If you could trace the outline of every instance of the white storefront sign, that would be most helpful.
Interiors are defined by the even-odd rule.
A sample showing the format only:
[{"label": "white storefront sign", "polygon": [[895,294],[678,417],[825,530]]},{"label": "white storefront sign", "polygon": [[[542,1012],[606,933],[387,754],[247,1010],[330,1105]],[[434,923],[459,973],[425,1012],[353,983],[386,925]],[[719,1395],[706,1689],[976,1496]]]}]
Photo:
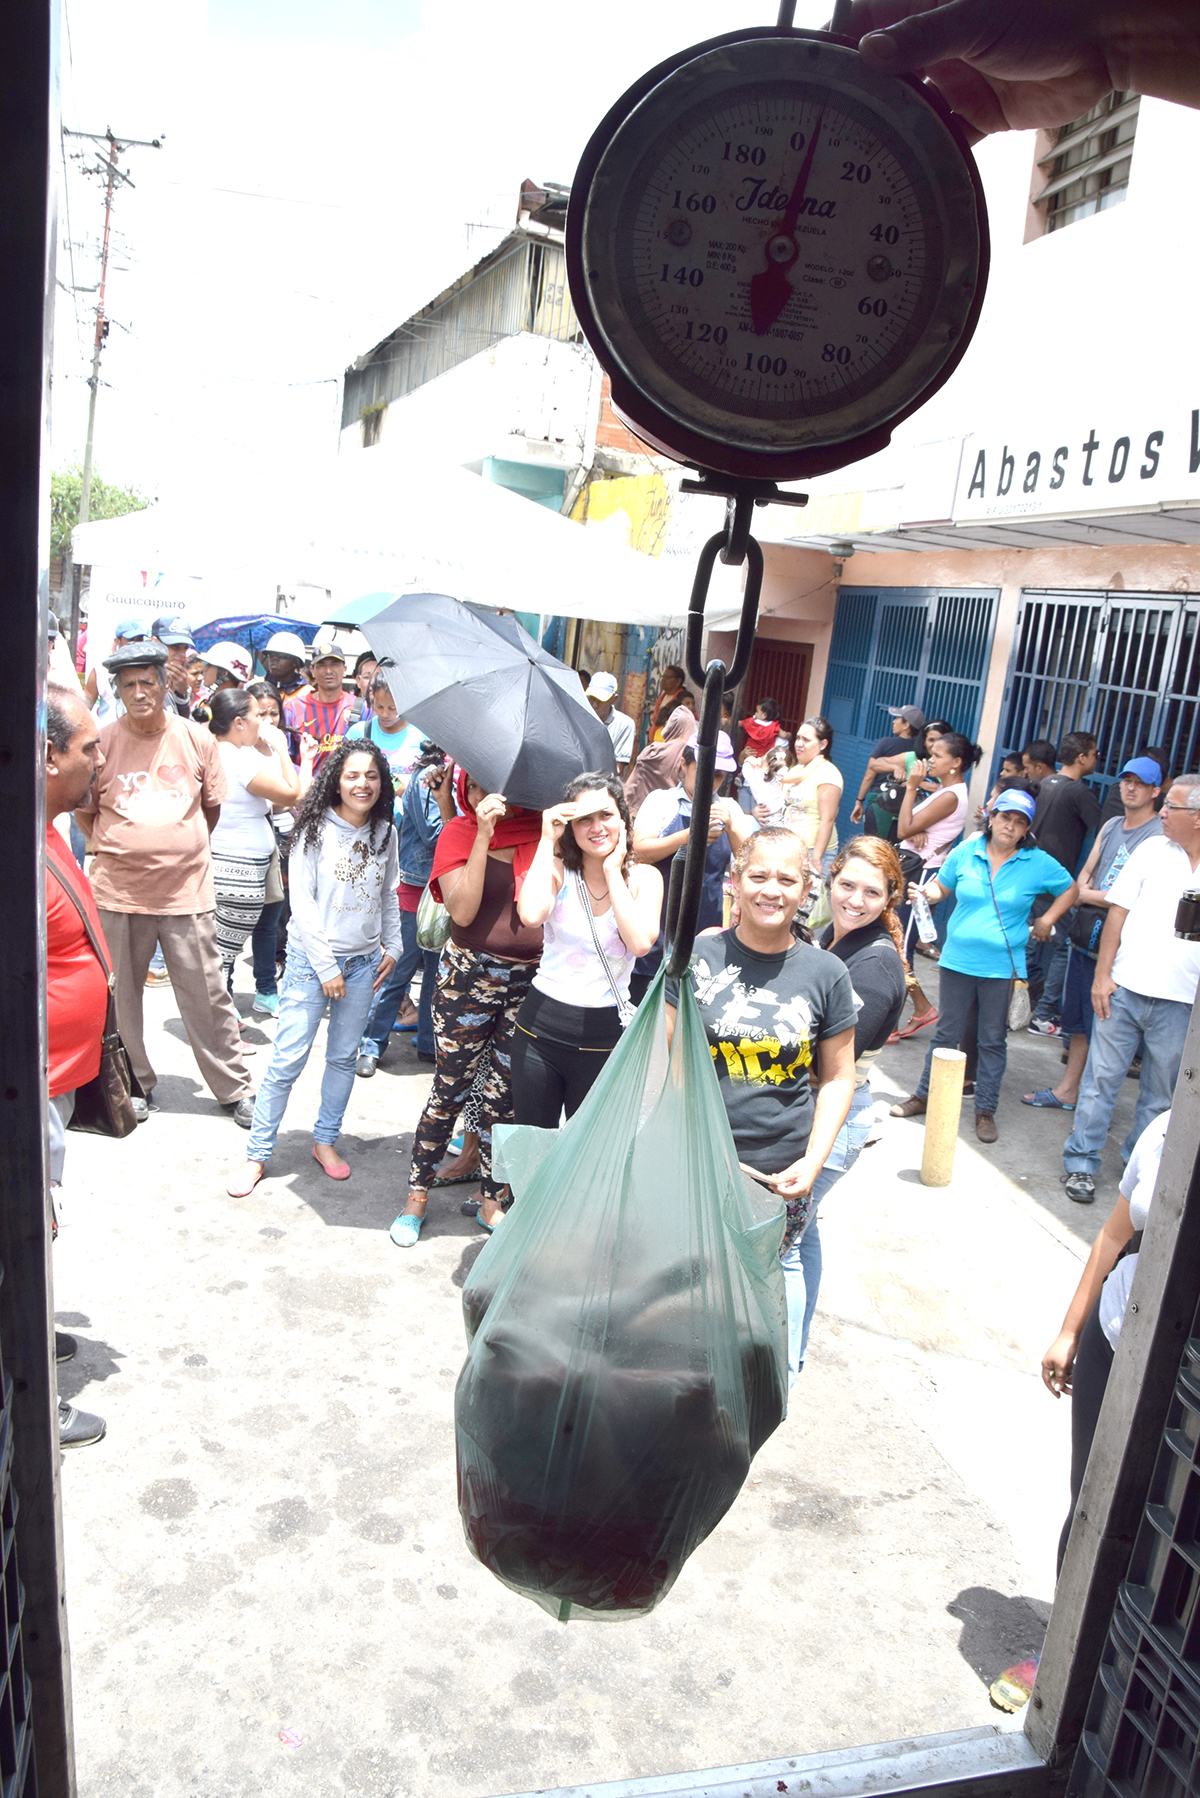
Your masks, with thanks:
[{"label": "white storefront sign", "polygon": [[1070,416],[1057,418],[1049,413],[1042,424],[1012,423],[1007,430],[972,434],[964,442],[953,513],[956,522],[1044,515],[1075,516],[1089,512],[1121,512],[1165,505],[1183,505],[1200,502],[1200,407],[1189,403],[1200,394],[1189,394],[1170,401],[1150,401],[1133,394],[1128,405],[1107,403],[1091,412],[1073,409]]}]

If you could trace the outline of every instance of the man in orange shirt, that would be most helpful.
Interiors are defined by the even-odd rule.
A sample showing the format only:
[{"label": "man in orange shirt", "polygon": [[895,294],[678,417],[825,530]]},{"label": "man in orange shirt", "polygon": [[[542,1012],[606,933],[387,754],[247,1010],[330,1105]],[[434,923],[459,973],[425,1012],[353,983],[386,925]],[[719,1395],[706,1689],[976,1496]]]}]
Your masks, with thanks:
[{"label": "man in orange shirt", "polygon": [[143,1024],[143,986],[156,940],[161,943],[176,1002],[202,1076],[224,1110],[248,1130],[253,1114],[253,1092],[241,1050],[237,1015],[227,991],[216,940],[215,905],[209,838],[228,790],[213,734],[165,711],[166,648],[153,642],[127,645],[105,661],[125,714],[100,730],[104,764],[76,817],[94,852],[91,878],[113,964],[118,1025],[134,1072],[147,1098],[132,1103],[143,1121],[157,1077],[147,1057]]},{"label": "man in orange shirt", "polygon": [[[61,1183],[66,1147],[66,1129],[75,1108],[75,1091],[99,1073],[109,985],[77,907],[81,905],[100,944],[105,942],[91,887],[53,820],[84,803],[102,761],[99,727],[79,692],[53,683],[48,688],[46,728],[46,970],[49,1164],[52,1189]],[[90,1444],[105,1436],[105,1420],[77,1410],[61,1397],[58,1402],[60,1443],[63,1447]],[[71,1336],[55,1331],[56,1361],[71,1360],[77,1345]]]}]

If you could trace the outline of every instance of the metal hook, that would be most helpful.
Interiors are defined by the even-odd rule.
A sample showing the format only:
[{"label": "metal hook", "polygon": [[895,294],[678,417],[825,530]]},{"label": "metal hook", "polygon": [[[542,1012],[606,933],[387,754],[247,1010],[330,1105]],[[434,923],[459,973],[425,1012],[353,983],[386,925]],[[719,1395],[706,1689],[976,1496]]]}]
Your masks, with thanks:
[{"label": "metal hook", "polygon": [[[727,544],[727,533],[721,532],[709,539],[702,548],[690,598],[685,641],[685,667],[689,680],[697,687],[705,688],[709,671],[701,662],[701,645],[705,623],[704,608],[708,587],[715,561]],[[715,663],[709,666],[722,666],[725,691],[731,691],[742,681],[748,668],[754,640],[763,572],[763,553],[756,539],[748,537],[744,546],[748,567],[741,614],[732,665],[726,674],[723,664]]]}]

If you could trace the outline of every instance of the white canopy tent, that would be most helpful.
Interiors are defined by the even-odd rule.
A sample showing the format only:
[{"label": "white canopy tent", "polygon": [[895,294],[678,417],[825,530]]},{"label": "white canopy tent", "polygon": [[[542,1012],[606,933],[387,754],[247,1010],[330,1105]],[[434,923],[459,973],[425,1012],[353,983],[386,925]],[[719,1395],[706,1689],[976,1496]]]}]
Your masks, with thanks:
[{"label": "white canopy tent", "polygon": [[[343,457],[304,491],[270,500],[259,491],[215,516],[173,503],[75,528],[73,560],[94,567],[89,637],[99,651],[111,641],[110,623],[126,613],[179,609],[195,624],[230,613],[274,610],[277,587],[294,595],[297,614],[319,621],[331,614],[327,594],[337,603],[374,591],[430,590],[519,611],[641,625],[680,623],[686,610],[692,570],[631,551],[604,531],[583,527],[459,467],[377,458],[369,450]],[[709,623],[727,623],[738,601],[727,577]]]}]

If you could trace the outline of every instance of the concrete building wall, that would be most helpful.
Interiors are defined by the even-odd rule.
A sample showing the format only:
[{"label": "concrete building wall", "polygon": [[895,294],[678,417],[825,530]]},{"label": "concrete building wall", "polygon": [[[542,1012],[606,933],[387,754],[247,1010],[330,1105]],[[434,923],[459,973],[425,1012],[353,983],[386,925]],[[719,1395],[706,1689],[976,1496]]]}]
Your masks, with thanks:
[{"label": "concrete building wall", "polygon": [[[478,467],[488,458],[543,462],[572,471],[591,462],[600,396],[600,371],[587,347],[523,333],[505,339],[389,405],[383,414],[371,453],[411,455],[414,449],[436,462]],[[357,453],[362,449],[362,423],[355,420],[342,431],[342,452]]]},{"label": "concrete building wall", "polygon": [[997,745],[1014,629],[1023,590],[1032,589],[1174,593],[1200,592],[1200,548],[1166,544],[1107,548],[1066,546],[1035,550],[974,550],[930,552],[859,553],[845,559],[839,584],[856,587],[972,587],[1001,589],[996,625],[979,733],[986,754],[970,791],[973,804],[985,796],[991,752]]}]

